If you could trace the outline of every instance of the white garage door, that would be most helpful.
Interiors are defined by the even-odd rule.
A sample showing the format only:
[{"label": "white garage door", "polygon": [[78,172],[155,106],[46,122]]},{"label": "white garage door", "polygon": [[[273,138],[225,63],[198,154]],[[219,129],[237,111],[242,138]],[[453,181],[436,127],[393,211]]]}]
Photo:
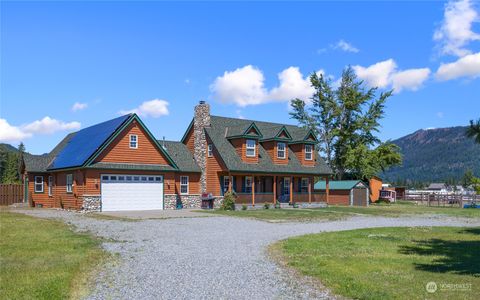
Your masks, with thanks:
[{"label": "white garage door", "polygon": [[114,211],[137,210],[150,210],[163,209],[163,176],[143,175],[136,175],[102,174],[101,179],[102,211]]}]

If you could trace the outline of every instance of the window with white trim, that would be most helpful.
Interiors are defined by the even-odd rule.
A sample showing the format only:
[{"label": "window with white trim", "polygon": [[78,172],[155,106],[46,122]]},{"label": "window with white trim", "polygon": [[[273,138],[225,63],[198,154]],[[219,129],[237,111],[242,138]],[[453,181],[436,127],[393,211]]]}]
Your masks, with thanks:
[{"label": "window with white trim", "polygon": [[213,146],[212,144],[208,144],[208,157],[213,157]]},{"label": "window with white trim", "polygon": [[180,194],[188,194],[189,190],[189,177],[187,176],[181,176],[180,179]]},{"label": "window with white trim", "polygon": [[255,157],[256,155],[256,141],[252,139],[247,139],[246,142],[246,156],[249,157]]},{"label": "window with white trim", "polygon": [[49,176],[48,179],[48,196],[52,196],[53,184],[53,176]]},{"label": "window with white trim", "polygon": [[286,157],[286,144],[282,142],[278,142],[277,145],[277,158],[281,159],[285,159]]},{"label": "window with white trim", "polygon": [[135,149],[139,148],[138,147],[138,136],[136,135],[130,135],[130,140],[129,142],[130,148]]},{"label": "window with white trim", "polygon": [[66,177],[66,192],[68,193],[72,193],[73,191],[73,174],[67,174]]},{"label": "window with white trim", "polygon": [[35,193],[43,193],[44,191],[44,180],[43,176],[35,176],[34,179],[34,189]]},{"label": "window with white trim", "polygon": [[312,160],[313,158],[313,146],[310,144],[305,144],[305,160]]},{"label": "window with white trim", "polygon": [[309,178],[302,178],[301,181],[301,191],[302,193],[306,193],[308,192]]},{"label": "window with white trim", "polygon": [[252,191],[252,177],[250,176],[246,176],[245,179],[245,193],[251,193]]}]

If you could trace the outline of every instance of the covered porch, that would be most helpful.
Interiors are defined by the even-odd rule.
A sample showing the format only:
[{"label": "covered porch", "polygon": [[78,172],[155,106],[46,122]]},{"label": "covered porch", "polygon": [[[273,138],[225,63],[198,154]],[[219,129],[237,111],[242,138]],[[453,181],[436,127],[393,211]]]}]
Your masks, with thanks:
[{"label": "covered porch", "polygon": [[219,176],[222,196],[228,191],[233,191],[237,195],[236,204],[242,204],[254,206],[269,203],[273,204],[282,203],[290,204],[297,203],[328,203],[328,177],[323,178],[327,181],[327,187],[326,191],[314,191],[314,176],[310,175],[306,175],[276,174],[272,175],[268,174],[222,174]]}]

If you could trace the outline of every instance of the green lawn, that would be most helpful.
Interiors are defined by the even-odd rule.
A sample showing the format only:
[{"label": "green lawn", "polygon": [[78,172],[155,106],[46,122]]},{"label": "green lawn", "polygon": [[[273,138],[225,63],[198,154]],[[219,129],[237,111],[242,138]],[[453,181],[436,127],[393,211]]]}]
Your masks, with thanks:
[{"label": "green lawn", "polygon": [[106,256],[105,252],[99,248],[100,242],[86,234],[75,233],[66,225],[62,222],[35,218],[0,210],[0,299],[56,299],[79,298],[88,291],[88,276]]},{"label": "green lawn", "polygon": [[[315,234],[287,239],[271,246],[272,253],[285,264],[303,274],[317,279],[335,294],[356,299],[477,299],[480,294],[480,228],[420,227],[422,228],[387,228],[367,229]],[[428,282],[435,282],[438,290],[431,294],[425,290]]]},{"label": "green lawn", "polygon": [[325,208],[303,209],[267,209],[249,210],[223,211],[219,210],[211,211],[204,211],[202,212],[238,217],[254,218],[261,220],[274,222],[291,221],[333,220],[358,215],[396,217],[408,215],[416,215],[423,214],[452,216],[470,218],[480,218],[480,209],[466,209],[446,207],[434,207],[418,206],[408,202],[399,202],[395,204],[373,204],[368,207],[332,206]]}]

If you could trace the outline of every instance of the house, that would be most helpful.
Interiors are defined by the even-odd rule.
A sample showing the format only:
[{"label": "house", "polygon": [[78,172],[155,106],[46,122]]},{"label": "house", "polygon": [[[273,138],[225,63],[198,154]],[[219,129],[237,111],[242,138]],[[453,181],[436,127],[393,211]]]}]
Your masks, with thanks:
[{"label": "house", "polygon": [[328,192],[314,192],[312,186],[315,175],[328,178],[332,171],[315,152],[316,137],[311,131],[296,126],[211,116],[209,104],[202,102],[195,107],[194,117],[180,142],[157,140],[136,114],[129,114],[89,127],[68,135],[48,154],[40,155],[25,154],[23,164],[23,175],[26,192],[26,200],[36,206],[93,211],[141,210],[187,208],[199,208],[202,194],[207,193],[214,197],[217,207],[222,200],[224,193],[229,190],[237,193],[237,203],[254,205],[265,202],[310,202],[328,202]]},{"label": "house", "polygon": [[231,118],[210,115],[210,108],[208,104],[202,101],[195,108],[194,116],[181,141],[186,145],[193,154],[202,172],[200,180],[200,190],[221,199],[226,191],[233,191],[237,196],[237,204],[242,204],[254,206],[261,203],[289,203],[300,202],[309,203],[327,202],[327,193],[313,192],[314,177],[328,177],[332,172],[323,160],[317,153],[315,146],[318,142],[314,134],[309,130],[296,126],[266,122]]},{"label": "house", "polygon": [[446,184],[442,183],[432,183],[427,187],[427,191],[437,193],[446,194],[448,191]]},{"label": "house", "polygon": [[35,206],[90,210],[138,210],[174,208],[180,203],[187,207],[197,207],[199,203],[199,180],[201,171],[186,146],[178,142],[166,142],[162,144],[156,140],[136,114],[129,114],[89,127],[68,135],[47,155],[24,155],[24,183],[28,188],[27,199]]},{"label": "house", "polygon": [[328,203],[335,205],[363,206],[369,206],[369,194],[370,194],[368,186],[360,180],[344,180],[342,181],[319,181],[315,184],[314,189],[315,191],[324,192],[329,186],[329,196]]}]

